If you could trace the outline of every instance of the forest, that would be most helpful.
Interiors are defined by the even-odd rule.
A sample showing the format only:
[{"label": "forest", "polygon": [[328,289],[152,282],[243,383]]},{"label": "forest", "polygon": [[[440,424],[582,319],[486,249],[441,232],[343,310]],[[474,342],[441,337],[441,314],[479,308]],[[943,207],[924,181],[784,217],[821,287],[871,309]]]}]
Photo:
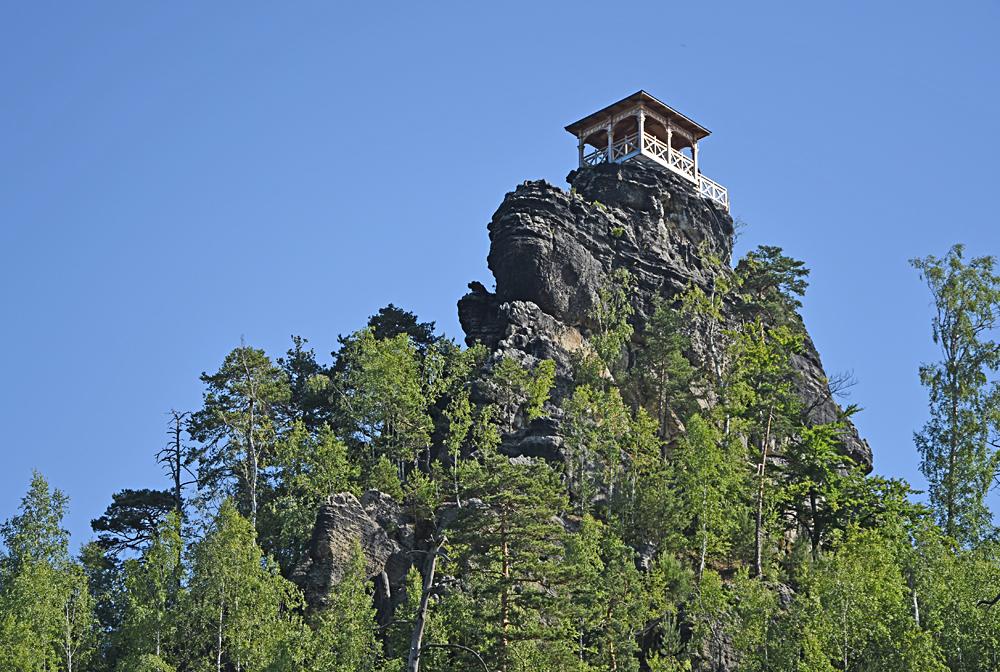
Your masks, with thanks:
[{"label": "forest", "polygon": [[[809,282],[806,266],[775,247],[759,247],[719,273],[710,289],[693,285],[674,301],[662,301],[640,330],[633,319],[633,277],[622,267],[602,289],[586,344],[577,351],[571,377],[559,376],[552,361],[524,362],[442,337],[433,324],[389,303],[325,358],[297,336],[280,356],[242,342],[202,378],[202,406],[173,411],[163,447],[151,447],[149,456],[163,467],[162,489],[121,489],[92,524],[94,537],[79,547],[63,528],[68,498],[35,472],[17,512],[0,527],[0,669],[14,671],[246,672],[299,670],[314,672],[748,671],[983,672],[1000,669],[1000,542],[988,504],[1000,467],[1000,346],[994,339],[1000,314],[1000,280],[992,257],[974,257],[957,245],[945,254],[911,261],[933,307],[932,333],[939,359],[914,365],[928,396],[928,420],[914,424],[913,454],[928,484],[924,493],[853,462],[841,449],[845,423],[862,408],[845,400],[839,417],[821,424],[808,420],[793,364],[807,338],[799,311]],[[377,583],[359,538],[328,594],[308,600],[297,570],[309,554],[319,509],[334,495],[372,492],[393,502],[415,537],[403,588],[388,608],[376,604]],[[556,419],[562,441],[561,459],[508,455],[505,439],[520,426]],[[845,395],[849,380],[827,380],[831,395]]]}]

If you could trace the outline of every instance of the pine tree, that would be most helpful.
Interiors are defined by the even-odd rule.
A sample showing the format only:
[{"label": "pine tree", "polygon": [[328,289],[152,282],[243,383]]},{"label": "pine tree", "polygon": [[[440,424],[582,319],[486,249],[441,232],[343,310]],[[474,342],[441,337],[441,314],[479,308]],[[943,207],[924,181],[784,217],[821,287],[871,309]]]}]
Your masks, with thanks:
[{"label": "pine tree", "polygon": [[726,410],[738,421],[737,432],[745,437],[747,443],[755,448],[756,475],[754,556],[753,561],[754,572],[758,577],[764,573],[763,557],[768,511],[773,510],[773,497],[769,497],[773,486],[773,475],[770,468],[770,459],[775,447],[786,440],[798,424],[798,399],[795,388],[796,373],[791,364],[791,357],[801,349],[801,334],[785,326],[769,328],[758,319],[733,332],[730,353],[733,362],[726,390]]},{"label": "pine tree", "polygon": [[807,534],[813,560],[817,560],[822,545],[826,542],[832,531],[845,525],[851,508],[863,504],[857,498],[860,493],[858,486],[864,477],[855,470],[852,461],[843,454],[841,437],[844,430],[842,423],[836,422],[800,428],[789,442],[786,451],[787,464],[782,475],[784,483],[781,498],[784,510],[791,514],[799,528]]},{"label": "pine tree", "polygon": [[466,478],[468,502],[451,531],[451,562],[447,573],[457,572],[466,578],[467,591],[445,599],[467,604],[463,609],[452,603],[444,611],[458,614],[469,608],[480,615],[471,622],[449,622],[445,628],[454,636],[450,643],[465,646],[493,660],[498,671],[558,668],[560,661],[573,660],[573,647],[569,619],[569,579],[562,559],[567,532],[556,517],[569,507],[556,473],[546,463],[529,459],[512,460],[489,448],[481,451],[477,465]]},{"label": "pine tree", "polygon": [[205,445],[199,469],[199,485],[217,498],[233,495],[241,510],[255,527],[264,489],[265,471],[270,465],[276,447],[278,431],[276,420],[279,410],[289,399],[288,381],[283,371],[272,363],[263,351],[242,344],[227,355],[219,371],[212,375],[201,374],[205,386],[203,408],[192,416],[189,429],[191,436]]},{"label": "pine tree", "polygon": [[690,340],[684,327],[684,316],[660,302],[656,307],[642,334],[642,347],[636,352],[631,384],[638,402],[648,407],[659,425],[661,438],[667,439],[672,427],[675,433],[682,425],[683,419],[689,417],[698,408],[691,388],[698,378],[698,371],[685,354],[690,348]]},{"label": "pine tree", "polygon": [[142,552],[154,537],[168,513],[176,510],[177,504],[173,494],[165,490],[142,489],[125,489],[112,494],[112,502],[106,509],[103,515],[91,521],[91,528],[98,534],[97,542],[108,552],[114,555],[120,555],[127,551]]},{"label": "pine tree", "polygon": [[622,672],[638,670],[638,637],[651,613],[647,593],[648,585],[636,567],[634,550],[623,543],[610,528],[588,515],[583,518],[579,529],[567,541],[566,563],[575,578],[572,598],[573,610],[572,622],[576,624],[578,647],[576,652],[579,659],[596,669],[618,670]]},{"label": "pine tree", "polygon": [[802,306],[800,300],[808,286],[807,278],[809,273],[803,262],[784,255],[781,248],[773,246],[761,246],[746,254],[737,264],[735,272],[739,288],[737,310],[744,320],[750,322],[761,319],[775,326],[787,326],[797,330],[802,328],[801,320],[797,318],[796,310]]}]

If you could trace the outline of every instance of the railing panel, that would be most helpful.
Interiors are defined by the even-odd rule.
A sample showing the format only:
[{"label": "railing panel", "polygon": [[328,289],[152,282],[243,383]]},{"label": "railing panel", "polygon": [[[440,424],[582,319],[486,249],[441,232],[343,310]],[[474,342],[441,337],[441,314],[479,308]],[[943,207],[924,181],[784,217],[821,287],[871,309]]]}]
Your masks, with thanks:
[{"label": "railing panel", "polygon": [[695,179],[695,172],[693,159],[676,150],[670,148],[669,153],[669,165],[683,175],[691,179]]},{"label": "railing panel", "polygon": [[612,160],[615,161],[624,157],[638,150],[638,134],[634,133],[618,140],[613,143],[612,148]]},{"label": "railing panel", "polygon": [[[616,140],[611,147],[611,161],[617,161],[640,150],[674,172],[694,182],[700,195],[721,204],[728,210],[730,205],[727,189],[716,182],[695,172],[693,159],[672,148],[656,137],[645,133],[640,140],[638,132]],[[608,148],[601,148],[593,151],[583,156],[583,166],[593,166],[608,162]]]},{"label": "railing panel", "polygon": [[727,189],[716,182],[700,174],[696,174],[693,159],[674,149],[669,147],[662,141],[654,136],[644,133],[642,140],[642,152],[673,171],[696,183],[699,194],[717,202],[729,210],[729,199]]},{"label": "railing panel", "polygon": [[607,162],[607,153],[606,149],[598,149],[583,156],[583,164],[586,166],[592,166]]},{"label": "railing panel", "polygon": [[728,192],[726,188],[714,181],[704,176],[699,176],[699,192],[701,195],[711,199],[721,204],[728,210],[729,206],[729,201]]}]

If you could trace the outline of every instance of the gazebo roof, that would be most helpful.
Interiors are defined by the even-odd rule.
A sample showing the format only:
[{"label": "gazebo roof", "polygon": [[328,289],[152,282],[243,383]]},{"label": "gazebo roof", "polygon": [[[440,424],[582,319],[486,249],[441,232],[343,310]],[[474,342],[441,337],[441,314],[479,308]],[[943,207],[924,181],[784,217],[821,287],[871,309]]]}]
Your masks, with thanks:
[{"label": "gazebo roof", "polygon": [[579,120],[565,127],[565,130],[576,136],[586,130],[602,123],[640,104],[645,108],[666,118],[673,124],[687,133],[697,141],[710,135],[710,131],[643,90],[641,90]]}]

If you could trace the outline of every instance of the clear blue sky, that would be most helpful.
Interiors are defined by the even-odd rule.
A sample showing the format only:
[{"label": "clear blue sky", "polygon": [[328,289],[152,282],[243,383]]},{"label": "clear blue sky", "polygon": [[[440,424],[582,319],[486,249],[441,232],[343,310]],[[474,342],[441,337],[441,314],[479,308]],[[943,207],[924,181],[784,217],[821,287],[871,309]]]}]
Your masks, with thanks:
[{"label": "clear blue sky", "polygon": [[859,382],[850,399],[866,407],[857,422],[875,450],[877,472],[920,482],[911,433],[924,422],[926,402],[915,370],[935,353],[930,342],[928,294],[906,262],[915,255],[942,254],[957,240],[977,254],[1000,254],[1000,234],[994,206],[1000,149],[1000,3],[633,2],[614,9],[608,3],[518,3],[5,2],[0,10],[0,341],[5,361],[0,397],[0,519],[12,514],[35,467],[71,496],[70,528],[80,543],[116,489],[163,485],[151,456],[164,442],[167,410],[198,406],[200,371],[214,370],[240,337],[279,356],[298,333],[324,354],[380,306],[393,301],[459,337],[455,303],[474,278],[489,283],[486,224],[505,193],[523,180],[544,178],[561,185],[576,159],[575,142],[562,126],[642,87],[715,131],[702,147],[702,169],[731,190],[734,215],[748,224],[738,249],[776,243],[813,269],[804,315],[829,371],[853,370]]}]

